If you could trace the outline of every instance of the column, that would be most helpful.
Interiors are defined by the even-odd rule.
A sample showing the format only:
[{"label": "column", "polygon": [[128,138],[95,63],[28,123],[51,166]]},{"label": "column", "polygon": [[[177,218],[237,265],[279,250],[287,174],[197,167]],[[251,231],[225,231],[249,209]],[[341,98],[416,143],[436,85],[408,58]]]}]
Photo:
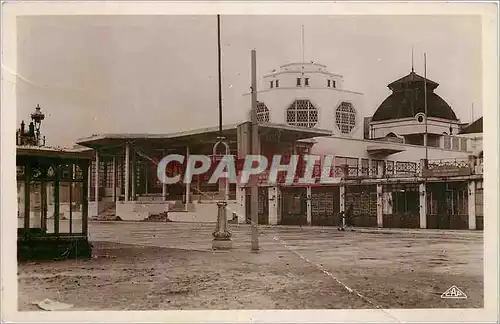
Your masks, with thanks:
[{"label": "column", "polygon": [[[339,189],[339,197],[340,195],[339,204],[339,212],[345,212],[345,185],[341,185]],[[341,222],[343,223],[341,225],[345,226],[345,218],[342,218]]]},{"label": "column", "polygon": [[[162,183],[162,200],[165,201],[167,200],[167,185],[166,183]],[[163,156],[166,156],[166,150],[163,150]],[[163,172],[166,172],[166,170],[163,170]]]},{"label": "column", "polygon": [[423,177],[426,176],[426,171],[428,168],[428,160],[424,159],[420,159],[420,165],[419,176]]},{"label": "column", "polygon": [[[185,192],[186,200],[185,207],[185,211],[188,211],[188,207],[190,199],[190,180],[189,182],[185,184]],[[189,147],[186,147],[186,158],[185,156],[186,161],[186,165],[187,165],[187,161],[189,157],[190,152]],[[185,176],[188,175],[187,168],[184,174]]]},{"label": "column", "polygon": [[220,197],[224,197],[225,193],[225,187],[224,180],[221,178],[219,178],[218,181],[218,195],[219,199],[223,199]]},{"label": "column", "polygon": [[476,228],[476,181],[474,180],[470,180],[468,184],[468,220],[469,229],[471,230],[475,230]]},{"label": "column", "polygon": [[[87,237],[88,229],[88,192],[90,191],[90,187],[88,187],[89,181],[87,182],[83,182],[82,191],[82,233]],[[82,174],[84,179],[88,178],[88,180],[91,176],[90,171],[89,173],[90,167],[90,162],[88,168],[84,168],[88,165],[86,165],[87,161],[81,164],[82,168]]]},{"label": "column", "polygon": [[472,171],[472,174],[475,174],[475,167],[477,164],[477,159],[474,155],[468,157],[469,165]]},{"label": "column", "polygon": [[377,162],[372,160],[374,159],[368,159],[368,173],[369,177],[371,177],[375,176],[374,166],[374,162]]},{"label": "column", "polygon": [[312,221],[312,215],[311,196],[311,186],[307,186],[306,188],[307,210],[307,224],[310,225],[311,225]]},{"label": "column", "polygon": [[130,144],[127,142],[125,145],[125,154],[124,169],[125,173],[124,178],[124,193],[125,201],[129,201],[130,175]]},{"label": "column", "polygon": [[201,175],[198,175],[197,178],[197,189],[198,203],[200,203],[202,198],[201,195]]},{"label": "column", "polygon": [[275,196],[276,202],[276,207],[277,219],[277,223],[280,224],[282,220],[282,195],[280,187],[276,187],[276,198]]},{"label": "column", "polygon": [[136,156],[135,152],[136,151],[132,150],[131,163],[131,200],[134,201],[136,200],[136,191],[137,175]]},{"label": "column", "polygon": [[95,217],[99,215],[99,181],[100,161],[100,155],[99,150],[96,149],[95,152],[95,175],[94,173],[95,179],[95,207],[96,213]]},{"label": "column", "polygon": [[163,201],[166,201],[167,199],[167,185],[168,184],[164,183],[162,185],[162,197]]},{"label": "column", "polygon": [[[54,206],[54,218],[53,216],[54,224],[54,233],[59,235],[59,229],[60,222],[59,218],[60,210],[60,184],[61,168],[62,167],[58,166],[55,171],[55,177],[53,194]],[[46,210],[45,206],[47,199],[45,190],[42,190],[42,202],[43,210],[45,214],[43,218],[45,226],[41,226],[47,229],[46,222],[47,221],[46,214]],[[46,184],[42,182],[43,186],[46,186]],[[71,210],[71,205],[70,208]]]},{"label": "column", "polygon": [[377,184],[376,191],[377,189],[377,225],[379,228],[383,228],[383,185],[381,184]]},{"label": "column", "polygon": [[385,174],[385,165],[386,161],[382,161],[377,163],[377,176],[378,178],[382,178]]},{"label": "column", "polygon": [[268,200],[269,209],[268,213],[269,215],[269,225],[276,225],[278,224],[277,205],[278,202],[277,187],[269,187],[268,190],[268,196],[269,202]]},{"label": "column", "polygon": [[[106,190],[105,188],[109,187],[108,186],[108,180],[109,182],[108,175],[108,171],[107,169],[108,165],[108,161],[104,156],[102,160],[103,168],[103,186],[104,190]],[[104,196],[106,196],[106,193],[104,193]]]},{"label": "column", "polygon": [[238,224],[245,224],[246,222],[246,188],[242,186],[237,186],[237,192],[238,202],[239,208],[237,216],[238,218]]},{"label": "column", "polygon": [[147,161],[143,161],[146,163],[143,163],[144,171],[144,192],[147,196],[148,193],[149,179],[149,165]]},{"label": "column", "polygon": [[117,163],[116,158],[117,157],[113,156],[112,161],[112,182],[113,194],[112,192],[113,197],[113,201],[116,202],[117,200]]},{"label": "column", "polygon": [[87,201],[90,201],[91,199],[91,181],[92,171],[91,173],[92,167],[92,163],[89,163],[87,169]]},{"label": "column", "polygon": [[427,200],[426,183],[424,182],[419,185],[419,206],[420,224],[420,228],[424,229],[427,228]]}]

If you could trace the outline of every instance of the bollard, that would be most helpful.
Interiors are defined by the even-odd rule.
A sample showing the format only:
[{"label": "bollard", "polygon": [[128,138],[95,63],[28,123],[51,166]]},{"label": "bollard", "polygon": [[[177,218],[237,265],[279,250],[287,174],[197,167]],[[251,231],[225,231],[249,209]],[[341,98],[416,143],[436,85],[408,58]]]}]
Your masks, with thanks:
[{"label": "bollard", "polygon": [[212,234],[214,238],[212,242],[212,249],[217,250],[225,250],[232,249],[231,233],[227,230],[228,224],[226,210],[227,202],[223,201],[219,201],[221,202],[217,202],[218,210],[217,221],[215,230]]}]

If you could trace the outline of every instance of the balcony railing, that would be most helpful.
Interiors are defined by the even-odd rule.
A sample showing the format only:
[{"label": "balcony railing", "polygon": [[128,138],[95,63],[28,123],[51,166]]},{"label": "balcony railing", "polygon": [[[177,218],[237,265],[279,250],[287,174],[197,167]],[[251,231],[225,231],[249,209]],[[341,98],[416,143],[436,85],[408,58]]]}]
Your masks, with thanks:
[{"label": "balcony railing", "polygon": [[[324,170],[331,177],[342,179],[365,179],[388,178],[405,178],[461,176],[475,174],[482,174],[482,159],[441,159],[437,160],[429,160],[427,164],[427,168],[424,168],[425,164],[424,159],[418,162],[398,161],[379,161],[370,163],[369,166],[363,165],[350,165],[322,166],[318,165],[314,168],[312,177],[317,179],[318,184]],[[299,166],[295,177],[298,179],[304,177],[305,166]],[[285,177],[282,171],[278,173],[277,183],[285,183]],[[263,184],[267,182],[267,174],[263,174],[258,181]]]},{"label": "balcony railing", "polygon": [[[438,160],[429,160],[428,165],[428,169],[433,170],[431,169],[446,168],[473,168],[476,164],[474,160],[466,159],[440,159]],[[482,160],[481,158],[481,162],[482,164]]]}]

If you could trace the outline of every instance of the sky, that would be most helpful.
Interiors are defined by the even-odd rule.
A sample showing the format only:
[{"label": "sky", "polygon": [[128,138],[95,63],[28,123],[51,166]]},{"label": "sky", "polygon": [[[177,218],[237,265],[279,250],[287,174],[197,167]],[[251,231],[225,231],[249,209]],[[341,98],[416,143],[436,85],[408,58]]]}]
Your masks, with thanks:
[{"label": "sky", "polygon": [[[17,20],[17,121],[27,120],[38,103],[46,115],[41,128],[49,145],[71,146],[80,138],[100,133],[165,133],[214,126],[218,123],[217,50],[216,16],[23,16]],[[224,123],[239,122],[249,108],[241,98],[250,88],[250,50],[256,49],[258,78],[286,63],[302,61],[302,24],[304,28],[304,45],[305,61],[313,61],[327,65],[330,72],[344,75],[344,88],[364,93],[365,111],[373,112],[390,93],[387,84],[411,72],[413,46],[415,72],[424,75],[423,52],[427,54],[427,77],[441,84],[435,92],[447,101],[463,122],[470,122],[474,104],[474,120],[482,115],[481,17],[477,16],[255,16],[221,16],[223,100]]]}]

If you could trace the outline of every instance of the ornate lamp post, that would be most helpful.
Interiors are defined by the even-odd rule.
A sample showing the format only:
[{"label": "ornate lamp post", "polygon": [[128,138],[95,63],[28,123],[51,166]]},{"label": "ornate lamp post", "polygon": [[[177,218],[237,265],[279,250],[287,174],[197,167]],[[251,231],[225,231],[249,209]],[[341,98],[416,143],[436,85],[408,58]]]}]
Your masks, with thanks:
[{"label": "ornate lamp post", "polygon": [[45,116],[41,111],[41,109],[37,103],[37,107],[35,108],[35,112],[31,114],[31,118],[33,122],[35,130],[36,145],[41,145],[40,136],[40,132],[41,122],[44,120]]},{"label": "ornate lamp post", "polygon": [[[217,222],[216,228],[213,234],[212,248],[217,250],[228,249],[232,248],[231,234],[228,230],[227,213],[228,187],[228,183],[226,178],[225,194],[223,200],[217,202],[218,209]],[[217,148],[221,143],[225,148],[225,156],[230,155],[230,149],[222,133],[222,92],[221,69],[221,51],[220,28],[220,15],[217,15],[218,48],[218,73],[219,107],[219,132],[218,141],[214,144],[213,151],[213,155],[217,156]]]}]

